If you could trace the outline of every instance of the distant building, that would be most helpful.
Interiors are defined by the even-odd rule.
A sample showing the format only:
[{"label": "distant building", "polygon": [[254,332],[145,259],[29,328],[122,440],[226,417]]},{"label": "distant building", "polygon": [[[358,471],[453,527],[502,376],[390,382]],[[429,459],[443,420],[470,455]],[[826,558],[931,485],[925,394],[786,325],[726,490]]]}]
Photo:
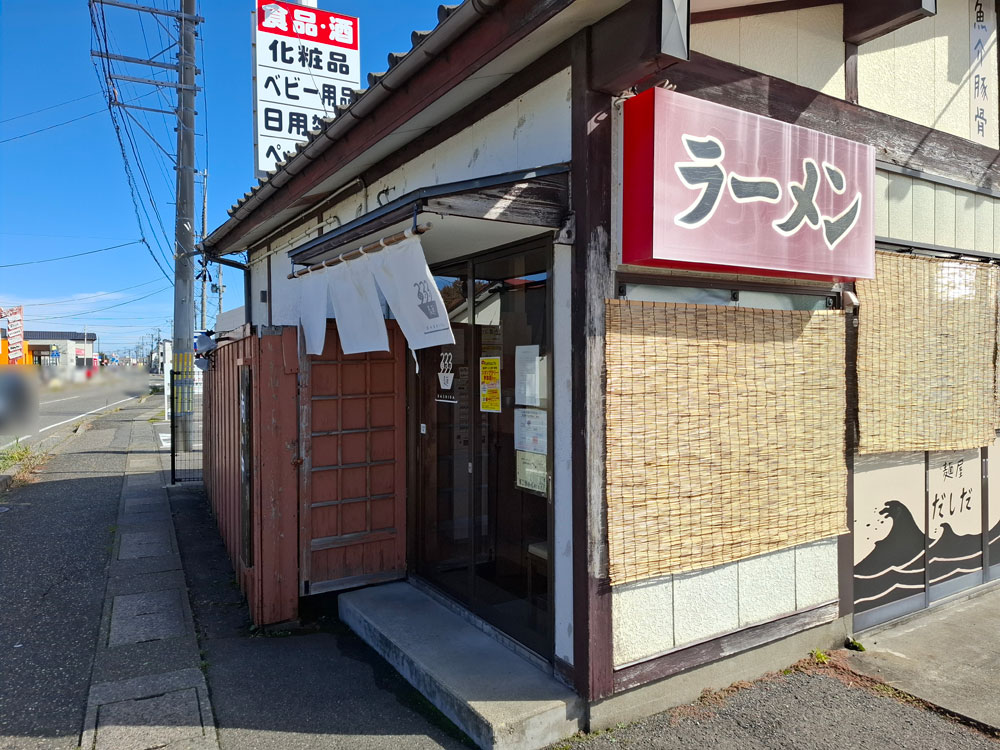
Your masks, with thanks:
[{"label": "distant building", "polygon": [[[94,356],[97,336],[95,333],[89,333],[65,331],[33,331],[25,330],[24,338],[25,364],[31,364],[40,366],[70,368],[92,366]],[[0,355],[0,364],[6,364],[7,334],[3,331],[2,355]]]}]

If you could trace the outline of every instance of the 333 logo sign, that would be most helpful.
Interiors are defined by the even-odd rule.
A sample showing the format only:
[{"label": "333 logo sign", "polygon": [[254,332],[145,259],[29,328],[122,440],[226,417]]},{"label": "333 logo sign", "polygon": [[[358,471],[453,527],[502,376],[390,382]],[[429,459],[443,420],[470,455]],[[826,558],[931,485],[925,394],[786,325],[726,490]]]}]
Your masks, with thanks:
[{"label": "333 logo sign", "polygon": [[449,352],[442,352],[440,356],[440,366],[438,376],[440,386],[442,390],[451,390],[454,381],[453,364],[453,353]]},{"label": "333 logo sign", "polygon": [[438,306],[431,288],[429,281],[419,281],[414,284],[416,290],[418,301],[418,306],[428,319],[435,319],[439,317]]}]

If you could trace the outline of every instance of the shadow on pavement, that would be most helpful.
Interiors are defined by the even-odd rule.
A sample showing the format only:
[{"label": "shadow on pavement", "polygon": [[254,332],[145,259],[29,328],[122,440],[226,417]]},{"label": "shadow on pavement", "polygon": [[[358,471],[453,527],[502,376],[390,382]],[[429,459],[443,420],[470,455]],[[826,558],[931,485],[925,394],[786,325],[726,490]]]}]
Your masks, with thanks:
[{"label": "shadow on pavement", "polygon": [[178,485],[169,494],[216,719],[222,748],[371,748],[474,747],[469,739],[383,660],[336,618],[336,595],[304,598],[301,625],[290,631],[255,632],[202,488]]}]

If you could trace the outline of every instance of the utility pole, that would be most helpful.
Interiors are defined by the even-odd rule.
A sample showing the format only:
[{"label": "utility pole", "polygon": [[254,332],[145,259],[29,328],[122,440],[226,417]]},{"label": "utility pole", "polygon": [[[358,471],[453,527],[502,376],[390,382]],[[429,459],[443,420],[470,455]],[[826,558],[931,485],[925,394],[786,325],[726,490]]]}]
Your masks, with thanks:
[{"label": "utility pole", "polygon": [[[134,109],[177,116],[177,126],[175,218],[173,348],[173,369],[178,371],[180,391],[172,413],[176,422],[174,432],[178,449],[187,450],[192,446],[194,355],[194,248],[195,97],[199,88],[195,85],[196,69],[195,28],[203,19],[197,15],[196,0],[179,0],[180,10],[170,10],[123,0],[89,0],[91,6],[100,5],[136,11],[174,20],[178,26],[177,41],[149,59],[145,59],[110,53],[110,49],[91,50],[92,56],[108,61],[147,66],[177,72],[177,82],[121,74],[105,66],[108,88],[113,92],[117,91],[112,80],[120,80],[160,87],[174,88],[177,92],[177,107],[174,112],[122,102],[114,93],[109,104],[125,110]],[[176,46],[178,50],[176,65],[155,59]],[[97,34],[98,42],[102,44],[102,34]]]},{"label": "utility pole", "polygon": [[[173,357],[176,377],[184,383],[193,382],[194,372],[193,356],[194,350],[194,238],[193,215],[195,156],[195,26],[197,22],[196,0],[181,0],[181,13],[178,18],[179,32],[177,108],[178,121],[177,134],[175,249],[175,271]],[[193,444],[192,433],[193,404],[189,403],[193,394],[182,394],[183,404],[174,403],[175,438],[178,442],[177,449],[189,451]]]},{"label": "utility pole", "polygon": [[[204,243],[207,232],[207,182],[208,174],[207,169],[202,172],[202,210],[201,233],[201,243]],[[208,264],[207,266],[207,259],[201,274],[201,299],[200,322],[200,330],[204,331],[207,330],[206,321],[206,292]]]}]

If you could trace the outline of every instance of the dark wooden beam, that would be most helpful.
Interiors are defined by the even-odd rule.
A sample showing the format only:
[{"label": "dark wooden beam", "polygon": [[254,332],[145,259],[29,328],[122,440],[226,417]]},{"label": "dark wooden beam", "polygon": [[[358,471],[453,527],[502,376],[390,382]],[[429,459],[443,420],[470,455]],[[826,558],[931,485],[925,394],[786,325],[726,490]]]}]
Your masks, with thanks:
[{"label": "dark wooden beam", "polygon": [[786,81],[693,52],[692,59],[673,66],[663,73],[662,80],[682,93],[873,146],[878,160],[951,179],[969,186],[1000,191],[1000,152],[972,141],[853,104]]},{"label": "dark wooden beam", "polygon": [[692,13],[691,23],[702,23],[750,16],[804,9],[833,4],[839,4],[839,0],[787,0],[776,0],[776,1],[757,4],[739,5],[732,7]]},{"label": "dark wooden beam", "polygon": [[678,62],[678,58],[661,54],[661,19],[663,0],[633,0],[593,26],[591,34],[591,74],[590,87],[595,91],[611,94],[617,94],[656,76],[663,70]]},{"label": "dark wooden beam", "polygon": [[517,183],[486,188],[428,199],[424,204],[427,211],[449,215],[492,220],[543,227],[559,228],[568,213],[568,179],[566,174],[558,174]]},{"label": "dark wooden beam", "polygon": [[858,54],[858,45],[851,43],[845,43],[845,99],[852,104],[858,104],[859,100]]},{"label": "dark wooden beam", "polygon": [[612,115],[612,96],[591,89],[589,73],[593,69],[591,28],[573,38],[571,139],[572,143],[571,193],[576,221],[571,278],[572,411],[573,565],[574,601],[574,669],[577,692],[590,703],[611,694],[613,687],[611,612],[611,592],[608,563],[607,509],[605,487],[605,407],[604,300],[614,295],[614,279],[610,259]]},{"label": "dark wooden beam", "polygon": [[[838,619],[838,603],[832,603],[742,630],[656,658],[617,670],[614,675],[615,692],[620,692],[656,680],[662,679],[781,639]],[[819,643],[818,647],[830,644]]]},{"label": "dark wooden beam", "polygon": [[844,42],[861,45],[920,19],[935,15],[937,11],[937,0],[879,0],[875,3],[871,0],[844,0]]}]

